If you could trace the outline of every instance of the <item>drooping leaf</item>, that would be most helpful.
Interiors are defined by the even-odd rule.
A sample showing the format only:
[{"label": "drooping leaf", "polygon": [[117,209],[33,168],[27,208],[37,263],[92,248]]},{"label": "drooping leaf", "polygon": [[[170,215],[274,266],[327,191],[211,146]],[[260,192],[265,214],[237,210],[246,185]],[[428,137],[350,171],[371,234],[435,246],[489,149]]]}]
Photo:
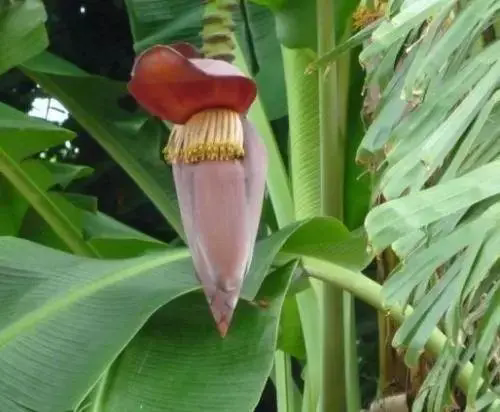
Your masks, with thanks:
[{"label": "drooping leaf", "polygon": [[459,258],[446,272],[442,279],[421,299],[409,318],[405,320],[394,336],[393,344],[396,346],[403,346],[408,348],[405,355],[405,360],[409,366],[416,366],[423,347],[429,338],[433,330],[450,306],[451,300],[448,295],[456,295],[458,291],[460,267],[461,260]]},{"label": "drooping leaf", "polygon": [[427,137],[424,144],[418,145],[419,153],[416,157],[414,151],[410,151],[388,170],[381,179],[380,185],[385,197],[390,199],[398,196],[408,188],[412,191],[420,189],[442,164],[478,113],[496,87],[497,78],[500,74],[500,61],[489,70],[470,92],[445,120]]},{"label": "drooping leaf", "polygon": [[[439,72],[443,65],[451,61],[456,64],[451,55],[458,54],[458,64],[460,64],[461,53],[468,48],[472,40],[476,38],[490,20],[500,6],[497,0],[491,0],[489,1],[476,1],[469,3],[465,9],[455,18],[453,24],[442,36],[442,38],[432,39],[432,33],[428,33],[426,37],[433,41],[428,42],[433,45],[425,49],[421,59],[418,59],[414,69],[416,76],[408,77],[405,87],[405,91],[407,95],[415,91],[423,91],[431,80],[439,76]],[[455,1],[446,1],[438,8],[439,12],[434,20],[444,22],[455,4]],[[458,49],[460,53],[456,53]]]},{"label": "drooping leaf", "polygon": [[[477,320],[489,312],[498,274],[495,268],[500,245],[499,218],[499,188],[491,174],[499,174],[498,82],[500,42],[480,34],[492,23],[491,16],[499,11],[499,1],[471,1],[459,8],[454,0],[431,0],[427,1],[389,2],[390,15],[373,33],[360,58],[367,70],[366,88],[377,91],[375,118],[360,146],[357,158],[381,176],[374,190],[382,203],[371,210],[365,221],[369,242],[377,254],[390,245],[401,261],[384,285],[382,294],[386,303],[412,304],[415,309],[394,336],[393,345],[404,351],[407,364],[415,365],[433,328],[442,324],[454,344],[443,351],[430,372],[413,406],[417,410],[442,411],[450,402],[453,372],[456,366],[478,356],[480,363],[491,346],[491,340],[484,341],[483,352],[478,347],[482,331]],[[481,398],[476,387],[469,390],[467,404],[484,407],[497,408],[500,400],[481,383],[486,392]],[[480,371],[476,368],[474,378],[479,386]],[[381,65],[385,74],[381,77]]]},{"label": "drooping leaf", "polygon": [[500,328],[500,289],[497,288],[496,294],[492,299],[489,310],[487,312],[481,322],[480,331],[480,336],[476,353],[474,369],[471,379],[468,396],[468,403],[472,406],[476,397],[480,384],[480,379],[485,367],[487,366],[488,359],[494,355],[493,351],[497,350],[498,340],[498,332]]},{"label": "drooping leaf", "polygon": [[494,161],[462,176],[437,186],[396,199],[376,207],[368,215],[365,223],[370,241],[375,250],[379,251],[398,239],[413,231],[474,204],[482,200],[500,193],[500,182],[496,177],[500,171],[500,161]]},{"label": "drooping leaf", "polygon": [[360,61],[365,62],[370,58],[389,47],[400,38],[405,37],[414,27],[419,25],[427,18],[439,11],[440,7],[445,7],[448,3],[456,0],[425,0],[423,1],[404,2],[399,12],[389,21],[385,21],[379,25],[372,35],[373,43],[362,52],[360,56]]}]

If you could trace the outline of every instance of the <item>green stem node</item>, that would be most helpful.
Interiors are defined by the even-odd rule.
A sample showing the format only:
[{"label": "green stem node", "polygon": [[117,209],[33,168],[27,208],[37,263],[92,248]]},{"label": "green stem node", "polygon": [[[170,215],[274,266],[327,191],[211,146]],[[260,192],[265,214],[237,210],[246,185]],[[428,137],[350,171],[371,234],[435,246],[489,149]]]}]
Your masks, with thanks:
[{"label": "green stem node", "polygon": [[235,57],[234,52],[235,45],[232,36],[235,26],[233,20],[233,12],[239,8],[237,0],[210,0],[206,2],[204,17],[202,23],[203,28],[201,32],[201,36],[203,41],[202,51],[205,57],[215,59],[233,62]]}]

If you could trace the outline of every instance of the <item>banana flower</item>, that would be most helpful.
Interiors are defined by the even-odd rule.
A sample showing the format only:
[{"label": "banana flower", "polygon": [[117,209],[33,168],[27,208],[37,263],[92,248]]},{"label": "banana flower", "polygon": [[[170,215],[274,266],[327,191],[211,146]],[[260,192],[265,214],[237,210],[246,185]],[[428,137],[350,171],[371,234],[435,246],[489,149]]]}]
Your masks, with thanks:
[{"label": "banana flower", "polygon": [[245,76],[234,66],[226,61],[203,58],[198,50],[185,42],[169,46],[157,45],[150,48],[137,57],[128,86],[130,92],[147,111],[173,124],[170,137],[163,151],[166,161],[172,165],[175,186],[182,220],[197,276],[202,286],[221,336],[225,337],[240,294],[242,284],[252,259],[264,195],[267,170],[267,151],[253,125],[246,119],[246,113],[256,96],[256,86],[253,80]]}]

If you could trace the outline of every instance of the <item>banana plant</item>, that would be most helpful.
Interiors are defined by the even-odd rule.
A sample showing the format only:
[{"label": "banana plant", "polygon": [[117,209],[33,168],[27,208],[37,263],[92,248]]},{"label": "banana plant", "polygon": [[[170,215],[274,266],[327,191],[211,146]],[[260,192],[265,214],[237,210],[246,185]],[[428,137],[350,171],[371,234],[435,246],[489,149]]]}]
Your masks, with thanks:
[{"label": "banana plant", "polygon": [[[359,412],[366,404],[372,409],[443,411],[460,403],[471,411],[499,409],[499,229],[498,211],[500,142],[497,111],[499,86],[498,0],[355,2],[339,0],[213,0],[205,2],[125,0],[136,59],[127,83],[88,73],[47,51],[46,13],[41,0],[0,2],[0,73],[15,66],[63,104],[86,131],[131,178],[177,235],[172,242],[160,241],[98,211],[98,199],[71,192],[72,182],[90,178],[91,168],[41,158],[38,154],[74,138],[73,132],[0,104],[0,408],[1,412],[254,411],[269,377],[275,384],[279,412]],[[357,327],[354,299],[362,300],[378,312],[380,366],[377,400],[361,398]],[[130,93],[139,105],[125,108],[119,101]],[[281,133],[275,122],[286,118],[289,133]],[[411,375],[409,388],[396,380]],[[291,372],[298,359],[302,376]],[[376,280],[369,266],[372,261],[377,268]]]}]

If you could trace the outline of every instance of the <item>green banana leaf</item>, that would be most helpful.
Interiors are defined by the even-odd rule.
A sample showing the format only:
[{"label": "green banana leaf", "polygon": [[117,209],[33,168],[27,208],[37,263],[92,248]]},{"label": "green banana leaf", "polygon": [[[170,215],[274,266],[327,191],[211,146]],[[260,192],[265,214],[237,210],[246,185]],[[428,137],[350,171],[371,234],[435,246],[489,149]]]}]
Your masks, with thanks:
[{"label": "green banana leaf", "polygon": [[92,173],[92,169],[87,167],[43,160],[35,157],[40,151],[57,146],[75,137],[73,133],[43,120],[32,118],[5,105],[0,104],[0,129],[2,136],[0,143],[0,188],[2,195],[0,202],[0,212],[3,218],[0,224],[0,234],[5,235],[15,235],[66,251],[81,253],[91,256],[126,257],[141,253],[151,248],[165,248],[165,244],[124,225],[97,211],[97,200],[89,196],[78,195],[62,191],[74,180],[87,177]]},{"label": "green banana leaf", "polygon": [[48,46],[48,39],[44,24],[47,18],[46,12],[42,0],[27,0],[20,2],[16,1],[0,2],[0,74],[1,74],[39,53]]},{"label": "green banana leaf", "polygon": [[[251,412],[258,399],[271,368],[276,345],[279,314],[296,258],[300,256],[302,245],[306,245],[310,256],[325,256],[341,265],[362,267],[366,262],[365,250],[353,243],[349,232],[336,220],[318,218],[302,223],[294,224],[258,243],[253,264],[245,281],[242,300],[238,306],[230,332],[224,341],[218,335],[195,277],[187,249],[174,249],[121,260],[99,260],[71,255],[24,240],[8,237],[0,238],[0,295],[3,303],[0,309],[0,409],[14,412],[30,410],[49,412],[74,408],[81,402],[109,366],[114,364],[92,399],[96,411],[137,410],[143,404],[155,410],[164,410],[175,404],[175,411],[218,411],[225,406]],[[290,265],[265,276],[280,249]],[[313,236],[321,227],[325,236],[319,240]],[[248,302],[254,300],[268,302],[263,306]],[[235,373],[249,367],[250,373]],[[245,391],[234,391],[235,383]],[[235,382],[227,380],[227,376],[234,376]]]}]

